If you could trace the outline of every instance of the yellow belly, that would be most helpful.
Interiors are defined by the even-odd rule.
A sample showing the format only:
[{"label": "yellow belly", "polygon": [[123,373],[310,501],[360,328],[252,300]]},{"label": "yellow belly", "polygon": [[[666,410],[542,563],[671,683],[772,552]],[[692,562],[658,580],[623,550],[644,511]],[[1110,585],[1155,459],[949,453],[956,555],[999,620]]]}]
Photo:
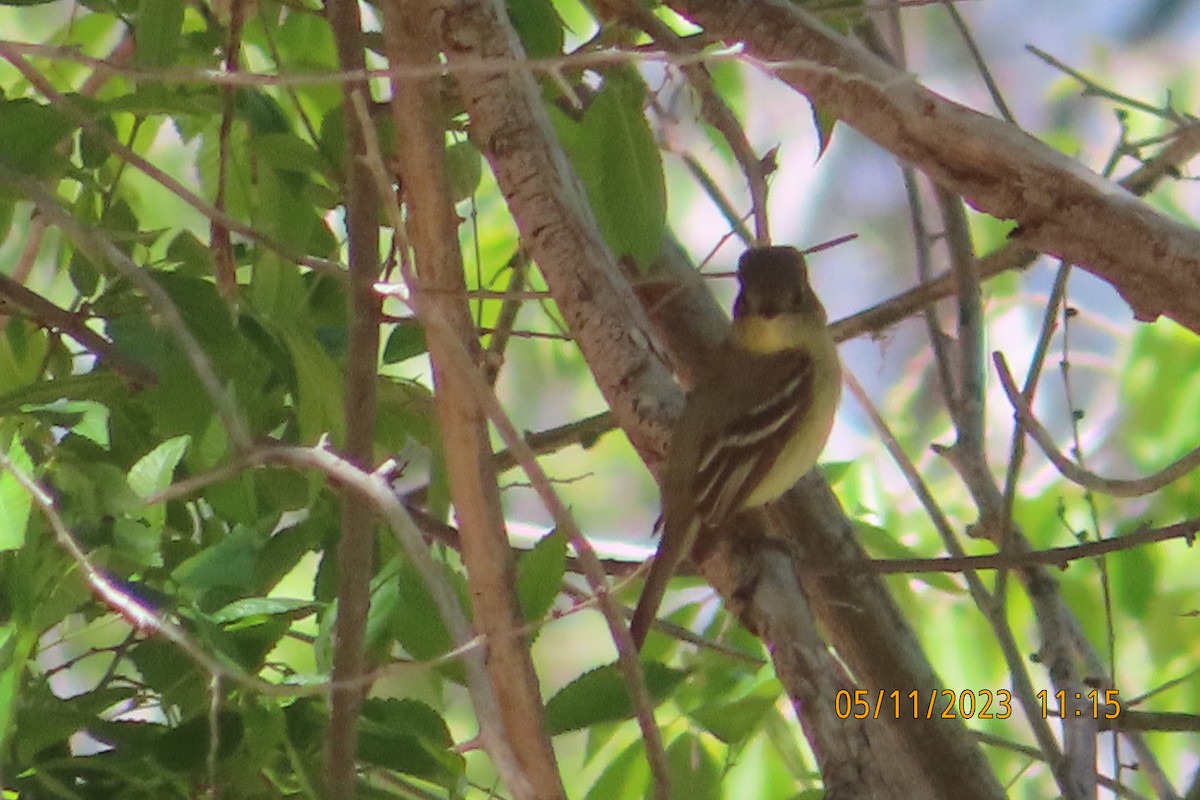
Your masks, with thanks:
[{"label": "yellow belly", "polygon": [[815,390],[811,405],[799,425],[800,435],[791,438],[777,458],[771,470],[745,500],[744,508],[752,508],[773,501],[790,489],[805,474],[814,467],[831,431],[840,397],[841,389],[840,367],[832,338],[821,344],[830,350],[831,358],[816,358],[816,364],[824,366],[815,377]]}]

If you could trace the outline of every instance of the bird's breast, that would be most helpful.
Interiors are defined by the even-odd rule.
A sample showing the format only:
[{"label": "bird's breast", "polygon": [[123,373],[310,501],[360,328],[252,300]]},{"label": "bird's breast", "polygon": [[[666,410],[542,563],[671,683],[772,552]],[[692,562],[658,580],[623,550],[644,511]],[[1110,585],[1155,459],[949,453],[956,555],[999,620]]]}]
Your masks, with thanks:
[{"label": "bird's breast", "polygon": [[815,465],[831,432],[841,393],[841,372],[834,342],[831,338],[817,346],[828,348],[827,357],[819,357],[814,360],[817,370],[811,402],[796,424],[799,434],[789,438],[769,472],[748,496],[743,505],[750,508],[763,505],[776,499],[786,492]]}]

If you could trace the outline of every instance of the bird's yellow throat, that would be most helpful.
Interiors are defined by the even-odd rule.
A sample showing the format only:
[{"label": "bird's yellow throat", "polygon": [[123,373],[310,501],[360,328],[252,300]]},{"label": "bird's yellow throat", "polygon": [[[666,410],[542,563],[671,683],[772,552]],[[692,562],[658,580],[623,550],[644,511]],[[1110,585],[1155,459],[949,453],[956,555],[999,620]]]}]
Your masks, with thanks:
[{"label": "bird's yellow throat", "polygon": [[733,340],[739,348],[752,353],[768,355],[787,350],[817,350],[829,340],[824,315],[816,313],[786,313],[768,317],[752,314],[733,321]]}]

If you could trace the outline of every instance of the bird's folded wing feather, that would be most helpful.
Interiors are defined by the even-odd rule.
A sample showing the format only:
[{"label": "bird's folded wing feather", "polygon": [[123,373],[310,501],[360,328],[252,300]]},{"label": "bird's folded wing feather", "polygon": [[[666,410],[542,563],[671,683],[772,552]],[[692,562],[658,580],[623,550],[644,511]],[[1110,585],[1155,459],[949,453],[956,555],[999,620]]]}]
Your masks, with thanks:
[{"label": "bird's folded wing feather", "polygon": [[763,358],[747,378],[769,384],[772,390],[760,397],[740,414],[733,415],[729,424],[708,434],[701,444],[701,452],[693,484],[696,515],[706,525],[719,525],[738,511],[752,491],[768,473],[784,447],[811,408],[814,388],[814,362],[805,354],[790,354],[785,357]]}]

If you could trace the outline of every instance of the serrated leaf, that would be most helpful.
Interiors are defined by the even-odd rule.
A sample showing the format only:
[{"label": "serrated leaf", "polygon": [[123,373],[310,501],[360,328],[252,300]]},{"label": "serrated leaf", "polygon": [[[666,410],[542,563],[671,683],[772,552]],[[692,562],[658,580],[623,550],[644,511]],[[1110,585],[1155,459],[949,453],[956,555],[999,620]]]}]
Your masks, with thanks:
[{"label": "serrated leaf", "polygon": [[645,795],[643,789],[649,778],[649,771],[646,763],[644,746],[638,742],[627,747],[606,767],[587,794],[584,800],[642,800]]},{"label": "serrated leaf", "polygon": [[343,396],[343,385],[340,368],[312,336],[295,330],[283,330],[278,333],[287,346],[291,359],[296,381],[295,396],[301,439],[306,442],[314,442],[324,434],[329,433],[336,444],[344,441],[345,419],[342,406]]},{"label": "serrated leaf", "polygon": [[507,9],[510,20],[519,37],[527,55],[532,58],[543,58],[559,55],[562,51],[564,40],[564,25],[551,0],[508,0]]},{"label": "serrated leaf", "polygon": [[113,520],[112,530],[114,543],[121,554],[139,567],[157,567],[162,565],[161,549],[162,545],[162,524],[149,523],[143,520],[124,517]]},{"label": "serrated leaf", "polygon": [[[80,135],[80,158],[82,166],[87,169],[97,169],[106,161],[110,154],[107,144],[95,133],[89,128],[83,128]],[[116,138],[116,128],[110,116],[101,116],[95,120],[95,124],[102,129],[111,137]]]},{"label": "serrated leaf", "polygon": [[240,118],[248,122],[251,130],[251,136],[256,137],[271,134],[281,134],[290,132],[290,126],[285,115],[276,100],[258,88],[240,87],[234,93],[234,107]]},{"label": "serrated leaf", "polygon": [[370,698],[365,702],[359,725],[360,738],[358,755],[365,762],[428,780],[448,788],[457,784],[465,769],[465,759],[450,750],[453,740],[445,722],[434,708],[415,700]]},{"label": "serrated leaf", "polygon": [[[154,744],[152,750],[155,759],[163,766],[170,770],[184,773],[198,771],[204,768],[207,762],[210,743],[214,732],[207,715],[200,715],[166,731]],[[244,728],[240,715],[232,711],[223,710],[218,712],[216,730],[218,759],[224,758],[236,750],[243,738]]]},{"label": "serrated leaf", "polygon": [[251,586],[254,567],[262,545],[259,535],[250,528],[239,525],[217,542],[182,562],[172,573],[172,577],[183,586],[200,591],[216,588],[229,588],[237,590],[245,590]]},{"label": "serrated leaf", "polygon": [[[589,671],[567,685],[547,702],[545,713],[547,728],[551,735],[587,728],[600,723],[617,721],[632,718],[633,709],[625,678],[616,664],[608,664]],[[660,702],[687,676],[686,672],[670,668],[658,662],[642,663],[648,689],[654,702]]]},{"label": "serrated leaf", "polygon": [[155,92],[139,91],[113,97],[98,103],[95,107],[100,111],[111,113],[125,112],[140,116],[165,115],[176,119],[176,126],[185,142],[191,140],[196,132],[191,128],[214,115],[220,114],[223,107],[222,97],[216,88],[176,87],[159,86]]},{"label": "serrated leaf", "polygon": [[474,194],[480,183],[482,175],[482,156],[476,147],[469,141],[454,142],[446,148],[444,162],[451,200],[455,203],[468,199]]},{"label": "serrated leaf", "polygon": [[453,646],[453,640],[423,579],[413,566],[405,560],[400,564],[397,574],[390,582],[396,593],[396,610],[389,620],[390,628],[397,641],[415,658],[422,660],[434,659],[448,652]]},{"label": "serrated leaf", "polygon": [[23,387],[7,394],[0,394],[0,416],[18,412],[24,406],[43,406],[59,400],[94,400],[102,404],[106,403],[125,389],[125,385],[114,372],[92,372],[83,374],[67,376],[49,381],[43,381]]},{"label": "serrated leaf", "polygon": [[321,173],[326,167],[326,163],[320,152],[316,147],[290,132],[257,135],[250,138],[250,149],[265,163],[278,169],[306,173]]}]

